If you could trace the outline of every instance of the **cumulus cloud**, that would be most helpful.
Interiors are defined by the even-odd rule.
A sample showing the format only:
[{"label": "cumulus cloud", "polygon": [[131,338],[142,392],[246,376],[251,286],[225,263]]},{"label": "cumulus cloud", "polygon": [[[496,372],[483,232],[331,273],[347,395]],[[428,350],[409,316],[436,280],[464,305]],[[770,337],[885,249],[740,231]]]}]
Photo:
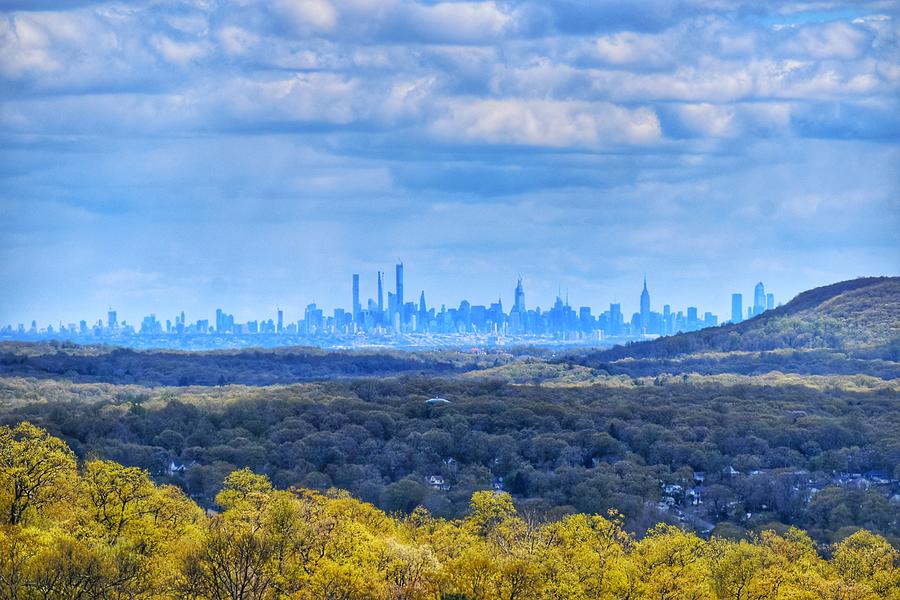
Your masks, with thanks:
[{"label": "cumulus cloud", "polygon": [[174,64],[183,66],[206,56],[209,52],[209,48],[207,44],[196,42],[178,42],[165,36],[153,36],[150,41],[152,45],[163,58],[167,61]]},{"label": "cumulus cloud", "polygon": [[515,26],[515,15],[492,1],[487,2],[443,2],[431,5],[426,5],[409,3],[401,9],[406,14],[398,19],[403,25],[405,30],[420,35],[424,38],[437,41],[476,42],[496,40]]},{"label": "cumulus cloud", "polygon": [[326,32],[331,30],[336,26],[338,18],[336,8],[327,0],[276,0],[275,5],[280,15],[287,19],[294,32],[303,35],[315,32]]},{"label": "cumulus cloud", "polygon": [[[711,290],[725,284],[686,267],[702,260],[710,273],[736,273],[770,263],[807,269],[827,238],[842,241],[854,258],[809,267],[814,276],[834,279],[857,263],[900,268],[883,250],[896,252],[900,111],[899,20],[895,2],[648,0],[494,0],[256,0],[173,2],[12,1],[0,7],[0,276],[37,291],[27,297],[0,296],[0,319],[53,294],[42,283],[60,277],[85,298],[97,300],[84,281],[112,296],[129,285],[128,274],[159,274],[157,280],[133,279],[139,285],[197,283],[196,271],[228,281],[248,305],[286,285],[345,290],[328,278],[404,254],[450,277],[471,266],[472,293],[493,284],[500,266],[527,263],[534,282],[558,277],[595,294],[650,262],[692,277],[695,289]],[[243,247],[233,241],[256,227],[277,232],[268,248]],[[301,275],[274,268],[286,255],[306,266]],[[818,283],[810,277],[781,280],[798,288]],[[841,207],[840,198],[851,198],[855,212]],[[99,282],[83,272],[112,274]]]},{"label": "cumulus cloud", "polygon": [[227,55],[238,56],[245,55],[257,46],[260,38],[252,32],[238,26],[224,26],[216,33],[222,48]]},{"label": "cumulus cloud", "polygon": [[789,34],[783,45],[783,52],[787,55],[799,56],[805,58],[851,60],[860,58],[871,45],[875,36],[868,31],[852,23],[837,22],[801,27],[794,31],[792,27],[782,31]]},{"label": "cumulus cloud", "polygon": [[507,144],[559,147],[591,147],[624,144],[646,144],[659,141],[661,134],[659,122],[653,111],[646,108],[629,109],[611,104],[549,101],[485,100],[478,101],[463,100],[449,103],[447,113],[432,124],[430,128],[438,137],[472,143]]},{"label": "cumulus cloud", "polygon": [[677,60],[676,36],[666,35],[641,34],[633,32],[618,32],[600,37],[594,43],[593,54],[601,61],[613,65],[621,66],[632,65],[646,65],[656,67],[675,64]]},{"label": "cumulus cloud", "polygon": [[212,94],[247,124],[257,123],[298,121],[304,122],[349,123],[362,119],[369,109],[366,105],[366,95],[360,95],[360,86],[357,80],[330,73],[300,73],[287,78],[269,79],[245,79],[233,82],[227,90],[211,90]]},{"label": "cumulus cloud", "polygon": [[64,71],[69,65],[68,58],[86,51],[94,53],[110,52],[116,49],[117,41],[113,32],[105,31],[95,18],[90,16],[65,13],[26,13],[5,16],[0,22],[0,75],[27,79],[31,76]]}]

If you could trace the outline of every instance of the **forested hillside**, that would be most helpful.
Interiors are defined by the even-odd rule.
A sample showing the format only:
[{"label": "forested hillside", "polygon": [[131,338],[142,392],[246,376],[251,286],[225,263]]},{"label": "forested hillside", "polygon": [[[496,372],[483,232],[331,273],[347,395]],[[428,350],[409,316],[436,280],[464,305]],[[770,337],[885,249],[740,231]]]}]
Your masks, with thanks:
[{"label": "forested hillside", "polygon": [[742,600],[749,598],[875,600],[900,598],[900,555],[882,537],[860,530],[818,553],[812,540],[801,530],[765,531],[746,542],[714,537],[706,541],[675,527],[659,524],[638,540],[623,530],[616,512],[600,515],[573,514],[557,520],[537,521],[518,511],[508,493],[473,493],[464,520],[439,520],[421,508],[408,515],[390,516],[341,492],[318,493],[300,489],[277,491],[266,478],[246,470],[230,472],[214,502],[221,513],[204,512],[175,486],[155,486],[146,472],[96,458],[79,463],[67,445],[26,422],[0,429],[0,593],[4,598],[260,600],[281,599],[437,600],[641,599]]},{"label": "forested hillside", "polygon": [[877,358],[900,362],[900,277],[880,277],[855,279],[803,292],[783,306],[765,312],[746,321],[614,348],[589,354],[576,362],[592,366],[626,358],[649,359],[665,359],[692,354],[735,352],[757,352],[783,349],[806,350],[828,350],[861,359]]},{"label": "forested hillside", "polygon": [[[0,423],[33,422],[66,439],[80,457],[98,456],[149,470],[158,481],[178,485],[204,506],[211,507],[225,475],[245,466],[268,476],[279,487],[298,485],[323,491],[335,486],[389,511],[411,511],[421,504],[438,517],[462,516],[473,491],[496,488],[512,493],[527,510],[546,515],[621,511],[626,529],[637,533],[662,520],[694,529],[734,533],[765,528],[805,527],[819,542],[832,542],[861,526],[883,534],[900,546],[900,505],[893,496],[900,494],[900,386],[869,377],[804,377],[773,374],[765,377],[605,378],[586,386],[513,385],[494,381],[418,378],[351,380],[269,387],[155,388],[8,379],[0,381]],[[432,396],[443,396],[449,403],[428,405]]]},{"label": "forested hillside", "polygon": [[406,352],[398,350],[358,351],[330,351],[303,347],[267,349],[195,352],[164,350],[157,351],[137,350],[107,346],[81,346],[65,342],[23,343],[8,342],[0,344],[0,375],[60,379],[78,382],[98,382],[155,386],[220,385],[236,383],[248,385],[266,385],[323,379],[411,374],[448,375],[499,364],[509,358],[452,352]]}]

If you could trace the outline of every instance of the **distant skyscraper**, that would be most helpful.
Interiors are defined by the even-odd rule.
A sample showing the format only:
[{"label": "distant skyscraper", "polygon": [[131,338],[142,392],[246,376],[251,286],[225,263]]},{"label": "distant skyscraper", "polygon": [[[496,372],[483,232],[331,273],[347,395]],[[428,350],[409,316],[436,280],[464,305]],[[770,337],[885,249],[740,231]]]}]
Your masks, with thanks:
[{"label": "distant skyscraper", "polygon": [[610,335],[622,335],[623,316],[621,312],[621,307],[620,303],[610,303],[609,320],[608,326]]},{"label": "distant skyscraper", "polygon": [[743,317],[743,313],[742,294],[738,293],[733,293],[732,298],[731,321],[735,323],[741,322]]},{"label": "distant skyscraper", "polygon": [[763,313],[766,307],[766,296],[764,284],[760,282],[756,284],[754,291],[754,304],[753,308],[754,316]]},{"label": "distant skyscraper", "polygon": [[[404,285],[403,276],[403,264],[401,260],[396,266],[396,295],[395,304],[399,313],[402,313],[404,302],[404,296],[403,291]],[[401,326],[403,323],[401,314]]]},{"label": "distant skyscraper", "polygon": [[665,304],[663,308],[663,328],[662,335],[669,335],[673,333],[673,316],[671,311],[671,307],[669,304]]},{"label": "distant skyscraper", "polygon": [[698,316],[698,309],[695,307],[687,307],[687,327],[689,331],[692,331],[700,328],[700,324]]},{"label": "distant skyscraper", "polygon": [[517,281],[517,285],[515,289],[514,298],[514,303],[513,310],[518,313],[523,314],[526,312],[525,303],[525,298],[522,280],[520,276]]},{"label": "distant skyscraper", "polygon": [[427,306],[425,298],[424,289],[420,295],[418,311],[417,315],[417,325],[414,329],[426,330],[428,318],[428,313]]},{"label": "distant skyscraper", "polygon": [[352,274],[352,309],[353,321],[358,324],[360,323],[361,313],[359,282],[360,277],[359,274]]},{"label": "distant skyscraper", "polygon": [[112,329],[117,327],[117,312],[110,308],[108,312],[108,328]]},{"label": "distant skyscraper", "polygon": [[646,333],[649,331],[650,323],[650,299],[647,287],[646,277],[645,275],[643,289],[640,299],[640,317],[642,333]]},{"label": "distant skyscraper", "polygon": [[767,293],[766,296],[766,310],[771,310],[775,308],[774,295],[773,293]]},{"label": "distant skyscraper", "polygon": [[283,333],[283,311],[279,308],[277,311],[277,333],[279,334]]},{"label": "distant skyscraper", "polygon": [[384,311],[383,284],[383,272],[378,271],[377,276],[377,303],[379,314],[379,319],[381,319]]}]

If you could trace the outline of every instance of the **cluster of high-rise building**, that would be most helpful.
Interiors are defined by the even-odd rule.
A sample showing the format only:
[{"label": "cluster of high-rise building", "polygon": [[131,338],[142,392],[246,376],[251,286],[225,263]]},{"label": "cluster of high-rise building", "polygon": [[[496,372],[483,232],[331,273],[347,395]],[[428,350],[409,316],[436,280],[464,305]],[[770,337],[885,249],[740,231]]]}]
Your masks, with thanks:
[{"label": "cluster of high-rise building", "polygon": [[743,321],[741,320],[752,318],[766,311],[775,308],[775,303],[774,294],[770,293],[766,293],[764,284],[760,282],[754,287],[753,304],[748,306],[745,314],[743,308],[743,295],[739,293],[732,293],[731,322],[736,323]]},{"label": "cluster of high-rise building", "polygon": [[[609,338],[637,338],[675,334],[718,325],[718,317],[710,312],[701,313],[695,306],[676,312],[666,303],[660,312],[652,310],[645,276],[638,311],[627,318],[620,303],[611,303],[608,309],[595,315],[590,306],[573,307],[559,295],[552,306],[542,309],[539,305],[528,309],[522,278],[518,278],[509,312],[505,311],[501,300],[487,304],[473,304],[463,299],[456,308],[428,306],[423,290],[417,302],[406,299],[404,285],[404,266],[401,261],[395,268],[394,291],[387,291],[385,303],[385,275],[379,270],[376,275],[377,295],[363,303],[360,293],[360,274],[352,274],[350,309],[336,308],[330,315],[314,303],[307,306],[300,320],[285,323],[283,311],[279,308],[274,318],[237,322],[232,314],[217,308],[214,323],[204,318],[188,323],[183,311],[172,320],[160,321],[152,314],[145,317],[136,327],[118,320],[116,311],[109,309],[107,320],[89,324],[85,321],[38,330],[35,321],[27,331],[21,323],[15,331],[10,325],[0,330],[0,337],[67,337],[72,338],[171,335],[183,336],[236,335],[262,335],[319,338],[355,339],[370,336],[469,334],[502,337],[539,336],[567,340],[585,340]],[[774,298],[760,283],[755,287],[753,305],[746,309],[748,318],[774,307]],[[732,322],[743,320],[742,294],[732,294]]]}]

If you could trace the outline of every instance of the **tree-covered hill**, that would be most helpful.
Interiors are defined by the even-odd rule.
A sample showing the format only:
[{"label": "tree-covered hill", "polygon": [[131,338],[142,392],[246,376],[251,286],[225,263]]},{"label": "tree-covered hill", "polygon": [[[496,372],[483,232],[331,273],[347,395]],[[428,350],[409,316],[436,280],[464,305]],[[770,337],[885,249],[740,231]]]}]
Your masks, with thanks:
[{"label": "tree-covered hill", "polygon": [[666,359],[687,355],[708,353],[773,351],[783,349],[806,350],[827,350],[858,359],[873,359],[900,360],[900,277],[872,277],[846,281],[806,291],[784,305],[742,322],[618,347],[577,357],[575,362],[592,365],[625,359]]},{"label": "tree-covered hill", "polygon": [[[697,530],[755,531],[800,526],[821,543],[831,543],[862,526],[900,545],[900,461],[900,382],[864,377],[773,375],[752,377],[739,376],[644,378],[610,377],[588,386],[517,385],[491,380],[428,377],[339,380],[283,386],[149,387],[70,383],[52,380],[0,379],[0,426],[29,421],[64,439],[79,457],[97,456],[148,470],[158,481],[177,485],[203,506],[211,508],[225,475],[245,467],[268,476],[277,487],[340,488],[387,511],[409,512],[421,504],[437,517],[461,517],[473,491],[497,488],[510,492],[529,513],[555,516],[576,512],[604,514],[611,507],[622,513],[626,530],[640,532],[663,520]],[[426,401],[437,394],[450,402],[431,406]]]},{"label": "tree-covered hill", "polygon": [[199,352],[168,350],[142,350],[100,345],[85,346],[64,342],[25,343],[21,342],[0,343],[0,376],[18,376],[42,379],[62,379],[75,382],[134,384],[153,386],[221,385],[226,384],[269,385],[328,379],[406,375],[449,375],[499,364],[504,358],[499,355],[488,356],[449,351],[409,352],[398,350],[356,350],[330,351],[306,347],[207,351]]}]

